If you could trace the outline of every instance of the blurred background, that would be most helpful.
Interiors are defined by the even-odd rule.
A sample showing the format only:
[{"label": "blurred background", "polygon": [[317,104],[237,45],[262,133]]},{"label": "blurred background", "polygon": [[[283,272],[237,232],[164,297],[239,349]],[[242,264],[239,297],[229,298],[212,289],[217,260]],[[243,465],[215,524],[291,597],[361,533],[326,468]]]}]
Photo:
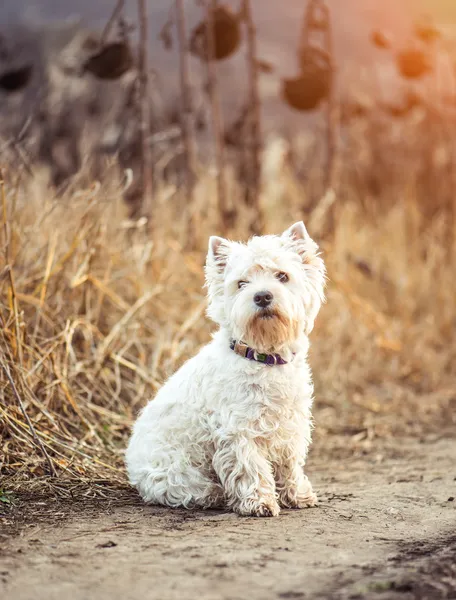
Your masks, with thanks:
[{"label": "blurred background", "polygon": [[398,450],[397,436],[427,436],[454,428],[456,401],[456,286],[454,272],[456,249],[456,5],[450,0],[337,0],[137,1],[3,0],[0,9],[0,151],[2,222],[0,265],[0,403],[1,469],[13,489],[32,485],[50,473],[76,482],[102,476],[115,484],[124,482],[122,452],[132,419],[168,376],[210,338],[211,325],[205,317],[203,271],[208,235],[217,234],[244,241],[251,234],[278,233],[300,218],[320,245],[329,270],[328,298],[312,335],[311,361],[316,382],[316,444],[332,458],[357,453],[376,461]]}]

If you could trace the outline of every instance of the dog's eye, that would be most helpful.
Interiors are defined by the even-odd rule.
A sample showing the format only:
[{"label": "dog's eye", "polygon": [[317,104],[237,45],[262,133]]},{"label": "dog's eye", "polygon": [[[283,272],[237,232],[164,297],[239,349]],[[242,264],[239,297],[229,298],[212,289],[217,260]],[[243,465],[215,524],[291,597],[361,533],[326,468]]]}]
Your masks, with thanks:
[{"label": "dog's eye", "polygon": [[242,281],[242,280],[238,282],[238,289],[240,289],[246,286],[249,283],[246,281]]},{"label": "dog's eye", "polygon": [[279,272],[275,275],[278,280],[283,283],[287,283],[289,280],[289,276],[284,272]]}]

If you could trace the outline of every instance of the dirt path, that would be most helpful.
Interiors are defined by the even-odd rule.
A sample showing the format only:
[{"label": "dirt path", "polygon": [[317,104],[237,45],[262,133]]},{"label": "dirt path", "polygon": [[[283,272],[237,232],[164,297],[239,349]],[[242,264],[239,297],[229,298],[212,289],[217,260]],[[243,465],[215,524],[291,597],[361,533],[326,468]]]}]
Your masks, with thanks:
[{"label": "dirt path", "polygon": [[[203,600],[266,600],[270,598],[400,599],[417,598],[456,598],[456,500],[451,500],[456,494],[456,441],[446,439],[431,443],[406,442],[393,457],[378,463],[370,457],[359,460],[319,463],[315,452],[308,470],[322,501],[319,508],[302,511],[286,511],[276,519],[241,518],[229,513],[172,511],[161,508],[142,506],[131,493],[121,502],[88,501],[68,504],[30,502],[30,512],[36,515],[41,506],[50,515],[38,523],[24,523],[17,535],[6,537],[7,523],[13,521],[12,515],[4,520],[3,537],[0,546],[0,596],[13,600],[114,600],[118,599]],[[21,503],[20,510],[27,513],[27,503]]]}]

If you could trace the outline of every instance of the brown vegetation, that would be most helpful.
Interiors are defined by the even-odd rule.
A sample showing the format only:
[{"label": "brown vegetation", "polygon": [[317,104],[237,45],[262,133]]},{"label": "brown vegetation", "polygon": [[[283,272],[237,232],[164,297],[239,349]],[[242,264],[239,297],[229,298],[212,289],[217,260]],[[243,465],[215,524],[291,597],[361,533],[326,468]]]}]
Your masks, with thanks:
[{"label": "brown vegetation", "polygon": [[[122,452],[133,417],[171,372],[208,339],[211,326],[204,317],[203,266],[208,235],[217,232],[216,181],[208,174],[196,182],[194,213],[198,240],[195,252],[183,251],[186,224],[181,217],[184,195],[164,183],[155,199],[160,225],[152,241],[141,228],[141,222],[126,221],[119,191],[113,184],[78,191],[57,201],[37,176],[28,186],[19,185],[13,172],[5,172],[2,190],[4,205],[0,302],[2,325],[0,391],[2,474],[7,486],[16,486],[48,473],[50,468],[36,438],[40,441],[61,481],[95,480],[123,481]],[[368,450],[375,439],[405,432],[413,434],[444,425],[454,427],[456,342],[453,334],[456,318],[454,265],[456,248],[451,212],[446,208],[429,220],[416,202],[418,180],[412,169],[395,174],[374,162],[359,168],[345,156],[345,174],[333,208],[334,230],[320,239],[327,219],[321,202],[305,217],[309,230],[321,243],[329,269],[328,301],[313,332],[312,365],[315,372],[317,436],[321,443],[332,445],[338,433],[348,450],[354,443]],[[280,175],[264,172],[262,201],[267,231],[277,232],[302,215],[310,195],[286,167]],[[232,238],[246,239],[248,218],[242,211]],[[367,193],[373,176],[388,182],[372,201]],[[235,202],[242,192],[235,180],[229,179],[230,195]],[[33,428],[33,434],[19,403],[19,397]]]}]

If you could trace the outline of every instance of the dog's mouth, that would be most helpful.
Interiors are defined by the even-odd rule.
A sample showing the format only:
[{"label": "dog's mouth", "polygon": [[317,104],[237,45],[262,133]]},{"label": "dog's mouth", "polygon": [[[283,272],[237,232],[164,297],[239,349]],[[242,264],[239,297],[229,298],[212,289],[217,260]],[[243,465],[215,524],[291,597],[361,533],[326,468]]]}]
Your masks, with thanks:
[{"label": "dog's mouth", "polygon": [[275,312],[276,311],[274,311],[270,309],[262,309],[257,312],[257,318],[259,318],[263,320],[269,320],[274,318],[277,316]]}]

